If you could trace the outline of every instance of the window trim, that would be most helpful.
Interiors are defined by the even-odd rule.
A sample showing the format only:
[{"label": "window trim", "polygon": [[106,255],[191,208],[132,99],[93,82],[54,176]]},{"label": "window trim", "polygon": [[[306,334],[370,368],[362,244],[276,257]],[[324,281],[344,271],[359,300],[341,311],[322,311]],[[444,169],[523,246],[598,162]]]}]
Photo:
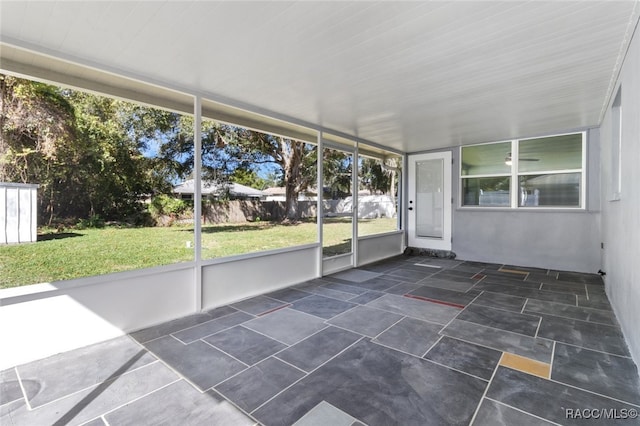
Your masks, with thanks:
[{"label": "window trim", "polygon": [[613,102],[611,106],[611,135],[610,158],[611,167],[609,183],[609,201],[620,201],[622,192],[622,132],[623,128],[622,103],[622,87],[620,86],[617,91]]},{"label": "window trim", "polygon": [[[458,197],[457,208],[464,210],[489,211],[512,211],[516,210],[529,211],[586,211],[587,201],[587,191],[586,186],[587,180],[587,144],[586,131],[578,131],[507,140],[468,145],[460,145],[459,150],[458,181]],[[581,134],[581,169],[561,169],[549,171],[533,172],[520,172],[518,163],[520,142],[523,141]],[[580,173],[580,183],[579,206],[519,206],[519,191],[516,190],[521,176],[534,175],[543,175],[564,174],[567,173]],[[505,143],[506,141],[511,143],[512,164],[510,173],[504,173],[469,175],[462,175],[462,152],[464,147]],[[463,205],[463,179],[476,178],[490,178],[493,177],[510,177],[510,206],[495,206]]]}]

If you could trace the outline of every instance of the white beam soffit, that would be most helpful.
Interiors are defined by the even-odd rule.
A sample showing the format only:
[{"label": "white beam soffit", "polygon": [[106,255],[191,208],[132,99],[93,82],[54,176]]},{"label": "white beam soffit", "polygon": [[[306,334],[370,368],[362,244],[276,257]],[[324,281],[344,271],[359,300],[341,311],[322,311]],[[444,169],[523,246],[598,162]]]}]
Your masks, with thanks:
[{"label": "white beam soffit", "polygon": [[124,100],[128,100],[185,114],[193,115],[193,96],[182,93],[103,71],[93,68],[87,67],[46,55],[40,54],[0,42],[0,70],[13,75],[91,92],[115,97]]},{"label": "white beam soffit", "polygon": [[[118,98],[193,116],[193,96],[177,91],[96,69],[6,44],[0,42],[0,71],[17,76]],[[317,131],[313,129],[209,100],[202,100],[202,116],[206,119],[210,119],[284,137],[315,143],[317,142]]]},{"label": "white beam soffit", "polygon": [[229,124],[241,126],[246,128],[287,138],[308,142],[313,144],[317,143],[317,131],[311,128],[305,127],[281,120],[258,114],[209,100],[203,100],[203,117]]},{"label": "white beam soffit", "polygon": [[[450,146],[547,134],[600,125],[603,107],[608,100],[640,12],[638,1],[548,2],[544,1],[422,2],[285,2],[137,1],[76,2],[58,1],[0,2],[0,38],[8,44],[166,88],[316,130],[327,129],[402,152],[415,152]],[[170,97],[165,101],[181,111],[185,100]],[[140,97],[155,95],[142,91]]]}]

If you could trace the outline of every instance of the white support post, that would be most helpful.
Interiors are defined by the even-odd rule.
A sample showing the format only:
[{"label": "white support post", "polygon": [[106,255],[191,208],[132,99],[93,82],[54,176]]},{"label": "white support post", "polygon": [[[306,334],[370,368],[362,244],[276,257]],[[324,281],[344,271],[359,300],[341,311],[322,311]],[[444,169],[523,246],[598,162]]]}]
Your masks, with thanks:
[{"label": "white support post", "polygon": [[352,253],[353,259],[352,264],[353,268],[358,266],[358,196],[359,184],[358,180],[359,158],[359,143],[356,139],[356,141],[353,153],[352,180],[352,209],[353,207],[352,215]]},{"label": "white support post", "polygon": [[202,223],[201,219],[202,215],[202,204],[201,183],[202,179],[201,174],[202,166],[201,162],[202,142],[202,100],[200,96],[195,96],[194,101],[194,168],[194,245],[195,271],[194,275],[196,291],[195,307],[197,312],[201,311],[203,307],[202,298]]},{"label": "white support post", "polygon": [[397,173],[397,177],[396,188],[392,188],[392,191],[396,191],[396,197],[394,198],[396,203],[396,230],[404,230],[406,227],[405,223],[403,219],[403,205],[405,197],[404,188],[406,184],[406,180],[405,173],[406,168],[405,164],[408,162],[406,161],[407,155],[403,153],[399,160],[400,166],[400,172],[396,171],[393,173]]},{"label": "white support post", "polygon": [[322,277],[323,273],[323,191],[323,140],[322,142],[323,134],[320,130],[317,135],[317,228],[319,248],[319,253],[317,261],[317,277]]},{"label": "white support post", "polygon": [[402,249],[404,251],[408,247],[409,237],[409,226],[408,222],[409,218],[408,211],[408,204],[407,202],[410,196],[408,191],[409,183],[409,179],[415,179],[415,176],[409,176],[408,172],[409,158],[408,154],[403,154],[402,159],[402,185],[401,183],[402,196],[398,208],[398,215],[402,215],[401,226],[404,238]]},{"label": "white support post", "polygon": [[510,207],[516,209],[519,205],[520,196],[519,173],[519,142],[512,139],[511,144],[511,187],[511,194]]}]

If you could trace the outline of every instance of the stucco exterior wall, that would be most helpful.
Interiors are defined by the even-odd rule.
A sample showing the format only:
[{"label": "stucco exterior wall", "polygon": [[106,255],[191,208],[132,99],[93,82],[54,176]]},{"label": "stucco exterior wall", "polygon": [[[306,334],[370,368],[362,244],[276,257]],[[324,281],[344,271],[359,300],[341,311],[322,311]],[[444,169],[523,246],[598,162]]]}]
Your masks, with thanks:
[{"label": "stucco exterior wall", "polygon": [[600,129],[602,158],[601,165],[602,234],[603,247],[602,254],[603,269],[606,273],[605,280],[607,293],[623,330],[636,364],[640,366],[640,269],[637,264],[640,256],[640,35],[637,31],[629,49],[616,85],[614,95],[620,88],[621,98],[621,119],[620,172],[621,192],[618,200],[613,200],[611,182],[613,170],[612,163],[613,141],[615,132],[614,127],[611,100]]},{"label": "stucco exterior wall", "polygon": [[[600,213],[599,168],[600,156],[598,130],[589,130],[587,134],[586,186],[587,190],[585,209],[490,209],[454,207],[453,214],[452,250],[460,259],[571,271],[595,273],[600,269]],[[459,148],[452,150],[454,162],[452,191],[454,206],[460,206],[459,191]]]}]

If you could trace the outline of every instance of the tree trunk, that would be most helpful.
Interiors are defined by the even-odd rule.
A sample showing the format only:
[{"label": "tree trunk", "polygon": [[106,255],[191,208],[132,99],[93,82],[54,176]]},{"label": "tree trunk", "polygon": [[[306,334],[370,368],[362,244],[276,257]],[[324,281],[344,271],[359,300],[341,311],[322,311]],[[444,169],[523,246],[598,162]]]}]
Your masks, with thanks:
[{"label": "tree trunk", "polygon": [[301,164],[304,153],[304,146],[301,142],[295,141],[291,141],[290,146],[290,150],[284,160],[284,167],[285,199],[285,221],[295,221],[299,220],[298,202],[298,198],[301,188]]},{"label": "tree trunk", "polygon": [[296,186],[287,182],[286,187],[285,210],[285,221],[295,221],[299,219],[298,204],[298,191],[296,191]]},{"label": "tree trunk", "polygon": [[395,207],[396,201],[396,189],[397,191],[396,184],[396,172],[392,171],[390,175],[390,196],[393,204]]}]

